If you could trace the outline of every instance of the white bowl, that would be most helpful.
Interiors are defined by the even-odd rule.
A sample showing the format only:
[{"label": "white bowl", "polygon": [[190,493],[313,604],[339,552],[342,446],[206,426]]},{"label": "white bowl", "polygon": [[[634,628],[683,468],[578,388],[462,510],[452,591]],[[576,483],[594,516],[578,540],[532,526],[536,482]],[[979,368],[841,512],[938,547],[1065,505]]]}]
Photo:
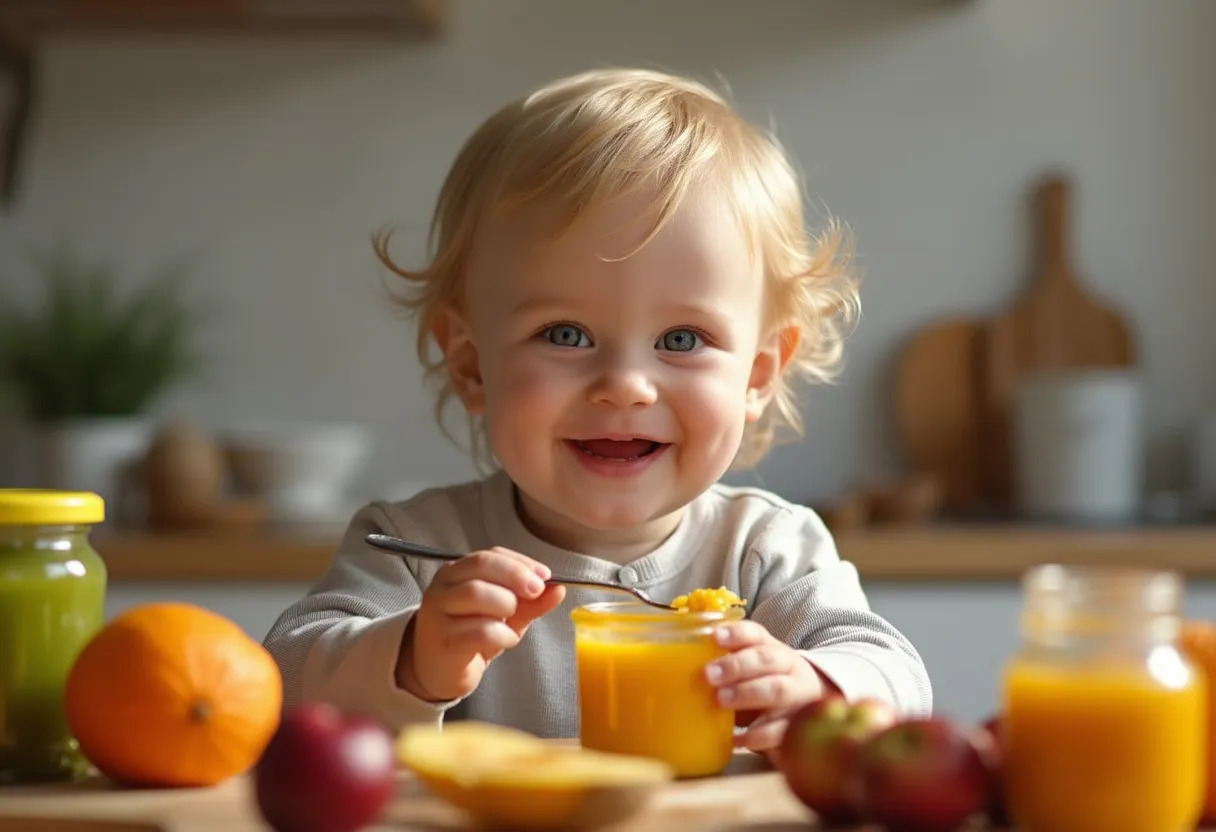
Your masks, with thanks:
[{"label": "white bowl", "polygon": [[347,519],[350,509],[350,486],[363,469],[370,447],[370,436],[365,426],[349,423],[300,423],[282,422],[239,425],[222,431],[221,439],[228,448],[252,452],[261,451],[270,454],[267,497],[272,521],[280,523],[332,523]]}]

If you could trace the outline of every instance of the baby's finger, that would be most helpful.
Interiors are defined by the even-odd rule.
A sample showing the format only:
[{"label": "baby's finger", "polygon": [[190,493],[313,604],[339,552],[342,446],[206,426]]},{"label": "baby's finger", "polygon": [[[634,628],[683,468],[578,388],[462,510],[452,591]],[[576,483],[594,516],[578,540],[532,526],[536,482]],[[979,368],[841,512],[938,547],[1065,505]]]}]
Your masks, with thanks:
[{"label": "baby's finger", "polygon": [[735,726],[741,728],[747,727],[762,716],[762,712],[751,710],[735,710]]},{"label": "baby's finger", "polygon": [[437,595],[437,608],[446,614],[453,616],[482,616],[506,620],[515,614],[520,601],[514,592],[504,587],[484,580],[475,579],[444,587]]},{"label": "baby's finger", "polygon": [[760,646],[747,647],[706,664],[705,677],[713,685],[718,686],[734,684],[742,681],[772,674],[786,674],[792,669],[793,661],[798,656],[782,645],[765,644]]},{"label": "baby's finger", "polygon": [[749,646],[771,643],[775,640],[765,627],[757,622],[749,620],[742,620],[721,624],[715,630],[715,639],[720,646],[733,650]]},{"label": "baby's finger", "polygon": [[716,695],[718,703],[725,708],[749,710],[750,709],[765,710],[787,708],[802,704],[804,697],[795,684],[794,677],[788,674],[762,676],[736,684],[718,688]]},{"label": "baby's finger", "polygon": [[478,579],[503,586],[522,598],[537,598],[544,589],[543,577],[520,556],[503,549],[495,549],[473,553],[440,569],[435,575],[435,582],[443,586],[451,587],[461,582]]},{"label": "baby's finger", "polygon": [[549,585],[540,597],[532,600],[521,601],[514,615],[508,618],[507,622],[521,637],[527,629],[531,622],[550,612],[562,603],[565,597],[566,589],[563,585]]},{"label": "baby's finger", "polygon": [[501,620],[479,616],[449,618],[449,624],[444,640],[445,645],[451,649],[480,654],[488,661],[517,644],[519,640],[518,634]]},{"label": "baby's finger", "polygon": [[551,576],[551,570],[544,564],[517,551],[504,547],[496,546],[487,551],[496,553],[517,561],[544,580],[548,580]]},{"label": "baby's finger", "polygon": [[788,726],[788,718],[782,717],[772,719],[758,720],[749,727],[747,731],[735,737],[735,745],[756,752],[770,751],[779,748]]}]

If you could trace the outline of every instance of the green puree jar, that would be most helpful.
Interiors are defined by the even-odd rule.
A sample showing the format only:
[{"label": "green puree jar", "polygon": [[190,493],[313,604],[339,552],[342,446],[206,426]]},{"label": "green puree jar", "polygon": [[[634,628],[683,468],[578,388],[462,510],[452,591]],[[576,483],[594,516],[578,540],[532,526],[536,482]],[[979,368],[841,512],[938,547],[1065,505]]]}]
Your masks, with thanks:
[{"label": "green puree jar", "polygon": [[88,492],[0,489],[0,782],[67,780],[89,770],[67,725],[63,700],[65,681],[81,648],[103,625],[107,575],[104,563],[88,542],[90,528],[104,519],[104,503],[98,495]]}]

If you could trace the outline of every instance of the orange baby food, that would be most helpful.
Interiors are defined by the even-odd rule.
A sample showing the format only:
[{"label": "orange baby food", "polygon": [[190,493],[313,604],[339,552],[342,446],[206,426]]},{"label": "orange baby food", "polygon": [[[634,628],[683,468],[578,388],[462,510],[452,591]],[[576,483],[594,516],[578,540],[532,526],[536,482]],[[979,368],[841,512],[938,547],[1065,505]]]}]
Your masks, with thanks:
[{"label": "orange baby food", "polygon": [[725,612],[661,612],[626,602],[587,605],[574,611],[581,719],[580,738],[584,748],[654,758],[667,763],[680,778],[719,774],[731,760],[735,719],[733,710],[718,705],[714,692],[703,676],[706,664],[726,653],[712,638],[713,624],[743,616],[738,606]]},{"label": "orange baby food", "polygon": [[1180,832],[1194,828],[1203,798],[1206,709],[1204,680],[1171,652],[1163,652],[1159,667],[1140,672],[1124,667],[1065,667],[1016,662],[1009,667],[1005,682],[1006,791],[1013,818],[1024,832]]},{"label": "orange baby food", "polygon": [[699,588],[688,594],[679,596],[671,602],[671,606],[682,612],[721,612],[736,606],[745,606],[747,602],[723,585],[717,589]]},{"label": "orange baby food", "polygon": [[1207,702],[1208,724],[1207,738],[1208,760],[1204,817],[1208,820],[1216,820],[1216,622],[1204,620],[1192,620],[1184,623],[1179,641],[1185,653],[1205,675],[1208,697]]}]

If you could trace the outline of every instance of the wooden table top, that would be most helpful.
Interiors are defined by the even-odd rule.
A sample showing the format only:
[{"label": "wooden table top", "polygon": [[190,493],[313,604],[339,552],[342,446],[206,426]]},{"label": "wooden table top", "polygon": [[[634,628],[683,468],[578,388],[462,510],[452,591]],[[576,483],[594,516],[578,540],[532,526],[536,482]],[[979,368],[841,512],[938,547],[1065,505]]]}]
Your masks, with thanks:
[{"label": "wooden table top", "polygon": [[[216,787],[193,789],[122,789],[103,781],[66,785],[0,786],[0,829],[4,832],[262,832],[268,829],[254,803],[251,778],[242,775]],[[667,783],[642,812],[599,832],[668,832],[675,829],[723,832],[804,832],[815,827],[813,814],[792,796],[781,777],[759,756],[741,751],[723,776]],[[397,792],[378,824],[366,832],[469,832],[478,828],[464,813],[432,796],[410,773],[400,772]],[[877,827],[863,826],[851,832],[881,832]],[[1216,827],[1203,827],[1195,832],[1216,832]],[[1003,831],[989,826],[988,832]]]},{"label": "wooden table top", "polygon": [[[0,787],[0,829],[4,832],[262,832],[270,828],[261,818],[254,802],[251,777],[244,775],[212,788],[158,790],[117,788],[103,780],[73,784]],[[763,829],[768,832],[806,828],[814,816],[790,794],[780,775],[756,754],[738,752],[724,776],[675,782],[663,786],[646,810],[610,828],[614,832],[668,832],[673,829]],[[464,813],[433,796],[405,770],[399,774],[397,793],[378,825],[367,830],[463,832],[477,828]]]},{"label": "wooden table top", "polygon": [[[6,832],[262,832],[270,828],[260,818],[253,797],[251,777],[241,776],[212,788],[157,790],[115,788],[104,781],[77,784],[0,787],[0,828]],[[782,778],[758,755],[740,751],[723,776],[675,782],[663,786],[646,808],[626,821],[604,828],[602,832],[669,832],[673,830],[759,830],[779,832],[807,829],[815,817],[790,794]],[[402,771],[399,777],[397,793],[378,825],[367,831],[463,832],[477,828],[464,813],[432,796],[410,773]]]}]

